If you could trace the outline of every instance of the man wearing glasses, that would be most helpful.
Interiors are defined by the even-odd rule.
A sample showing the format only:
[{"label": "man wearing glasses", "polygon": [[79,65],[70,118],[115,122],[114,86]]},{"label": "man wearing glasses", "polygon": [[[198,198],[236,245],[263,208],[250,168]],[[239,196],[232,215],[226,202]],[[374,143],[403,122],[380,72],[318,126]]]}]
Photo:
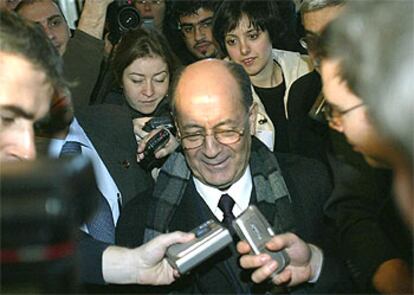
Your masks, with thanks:
[{"label": "man wearing glasses", "polygon": [[214,41],[212,29],[214,13],[218,4],[216,1],[196,0],[188,0],[186,1],[177,1],[173,3],[172,10],[173,17],[181,34],[181,36],[187,52],[176,52],[184,64],[188,64],[198,60],[206,58],[219,57],[218,44]]},{"label": "man wearing glasses", "polygon": [[[391,191],[391,174],[388,169],[381,172],[387,177],[379,177],[380,169],[364,169],[347,166],[341,168],[333,173],[339,175],[336,192],[326,207],[328,214],[334,214],[338,228],[340,244],[354,278],[363,292],[378,292],[386,294],[411,294],[413,290],[412,263],[412,237],[403,223],[396,209]],[[344,14],[332,22],[322,34],[318,50],[321,63],[321,72],[323,83],[323,91],[326,99],[325,114],[331,128],[343,134],[354,150],[362,154],[368,164],[373,167],[389,168],[389,155],[395,155],[395,150],[389,140],[378,131],[370,109],[363,101],[356,85],[360,85],[364,79],[376,87],[389,81],[374,81],[354,74],[362,67],[358,63],[363,62],[365,67],[371,66],[365,58],[361,58],[364,54],[377,56],[375,52],[362,52],[362,37],[373,38],[367,31],[369,27],[376,32],[389,28],[390,20],[384,28],[372,25],[387,23],[381,19],[388,15],[387,9],[392,8],[396,10],[391,15],[404,17],[412,22],[411,15],[413,5],[403,3],[392,5],[393,1],[386,1],[376,6],[368,6],[375,3],[351,3]],[[380,11],[384,14],[372,11],[372,9]],[[402,32],[401,28],[392,30]],[[377,50],[382,47],[371,47]],[[396,22],[405,29],[404,25]],[[387,99],[393,98],[387,95]]]},{"label": "man wearing glasses", "polygon": [[153,26],[161,31],[162,29],[165,13],[166,5],[165,0],[135,0],[133,2],[135,6],[143,20],[144,25]]},{"label": "man wearing glasses", "polygon": [[[215,59],[209,59],[194,63],[178,74],[172,90],[172,109],[182,150],[171,155],[161,170],[154,190],[146,193],[147,202],[133,202],[125,207],[118,224],[118,233],[122,232],[124,239],[121,243],[130,246],[138,245],[157,234],[177,229],[188,231],[210,219],[225,223],[229,215],[237,217],[251,204],[255,204],[273,226],[278,233],[279,247],[287,251],[291,262],[280,275],[274,277],[273,282],[277,285],[284,282],[289,274],[293,275],[288,287],[310,288],[316,293],[337,293],[339,288],[351,286],[342,275],[341,267],[329,253],[334,249],[330,243],[326,243],[327,236],[323,222],[322,206],[330,192],[329,176],[322,163],[292,155],[281,155],[276,158],[261,142],[253,137],[257,112],[257,107],[253,102],[249,78],[240,65]],[[271,289],[273,284],[253,284],[250,278],[250,272],[240,268],[234,243],[212,257],[174,285],[175,291],[215,294],[246,294]],[[267,255],[257,256],[268,271],[274,271],[278,265]],[[242,243],[240,250],[244,253],[249,251],[247,244]],[[252,265],[247,262],[246,267],[257,267]],[[251,278],[257,282],[256,274]],[[322,262],[330,267],[322,267]]]}]

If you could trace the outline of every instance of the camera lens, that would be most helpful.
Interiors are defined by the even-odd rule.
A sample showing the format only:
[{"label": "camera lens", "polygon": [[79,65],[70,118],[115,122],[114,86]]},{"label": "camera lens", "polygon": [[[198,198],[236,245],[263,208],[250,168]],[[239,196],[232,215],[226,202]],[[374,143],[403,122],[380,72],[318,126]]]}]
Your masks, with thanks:
[{"label": "camera lens", "polygon": [[138,28],[140,24],[140,17],[138,13],[133,7],[129,6],[123,6],[118,13],[118,24],[121,31],[127,31]]}]

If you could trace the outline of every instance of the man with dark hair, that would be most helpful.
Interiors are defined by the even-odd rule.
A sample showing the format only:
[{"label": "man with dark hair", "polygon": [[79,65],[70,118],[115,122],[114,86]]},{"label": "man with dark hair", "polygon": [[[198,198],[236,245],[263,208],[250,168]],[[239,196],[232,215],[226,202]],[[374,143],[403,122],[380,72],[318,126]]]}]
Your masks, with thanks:
[{"label": "man with dark hair", "polygon": [[[186,50],[183,53],[182,49],[175,52],[180,58],[184,64],[188,64],[200,59],[216,57],[220,57],[219,48],[213,37],[212,29],[214,13],[219,3],[218,1],[196,0],[187,0],[183,1],[176,1],[168,3],[168,5],[172,5],[170,11],[171,15],[174,20],[176,27],[181,33],[182,40],[185,45]],[[172,45],[177,41],[175,40],[169,40]]]},{"label": "man with dark hair", "polygon": [[[371,107],[366,104],[365,97],[376,109],[378,101],[389,101],[395,97],[407,103],[392,121],[392,126],[398,122],[397,118],[406,112],[408,120],[400,126],[400,130],[411,130],[404,134],[412,139],[412,125],[408,123],[412,120],[411,95],[407,90],[412,84],[409,78],[413,68],[407,66],[408,71],[402,70],[409,60],[413,60],[412,14],[414,7],[413,3],[408,1],[383,1],[379,3],[372,1],[350,3],[344,14],[330,24],[322,35],[319,50],[324,93],[327,101],[325,111],[331,127],[344,134],[355,150],[361,153],[369,164],[374,167],[391,167],[395,158],[401,163],[409,163],[398,167],[403,177],[405,193],[412,191],[412,164],[409,159],[401,162],[404,157],[398,145],[377,127]],[[341,199],[336,199],[336,212],[341,241],[355,279],[383,294],[413,293],[413,266],[412,237],[396,211],[389,185],[388,190],[372,195],[357,194],[361,191],[351,191]],[[350,172],[345,179],[351,184],[361,184],[358,174]],[[410,214],[403,215],[412,217],[413,202],[411,194],[411,203],[406,203],[401,207]],[[385,79],[381,75],[390,73],[391,66],[396,70]],[[385,108],[389,112],[399,104],[393,104]],[[366,42],[361,42],[362,38],[367,38]]]},{"label": "man with dark hair", "polygon": [[[399,252],[392,244],[392,235],[389,235],[390,226],[384,224],[395,224],[397,229],[401,222],[390,197],[391,183],[391,172],[375,163],[375,167],[369,165],[360,153],[355,150],[346,140],[341,129],[331,122],[342,121],[342,116],[336,112],[338,104],[332,108],[328,101],[325,111],[331,126],[330,136],[332,144],[332,152],[329,158],[335,185],[331,196],[325,207],[325,214],[335,221],[341,252],[347,263],[360,292],[370,293],[377,291],[385,291],[378,284],[378,278],[388,276],[387,265],[392,266],[393,262],[388,258],[395,256],[395,252]],[[318,65],[320,57],[318,55],[320,38],[324,30],[346,10],[349,1],[343,0],[304,0],[301,5],[302,20],[306,34],[300,41],[307,50]],[[335,88],[335,95],[340,101],[339,107],[347,101],[346,96],[340,94],[340,88]],[[387,283],[390,289],[397,285],[404,286],[397,282],[393,282],[391,275]],[[323,79],[325,86],[330,88],[335,81]],[[337,44],[339,48],[344,48],[351,53],[354,50],[341,44]],[[360,127],[365,125],[361,122],[353,129],[361,133]],[[351,114],[344,114],[345,122]],[[404,231],[399,230],[393,231],[399,235]],[[359,44],[363,43],[360,38],[355,43]],[[402,283],[404,275],[400,275]],[[356,63],[351,63],[353,68]],[[374,53],[378,49],[373,49]],[[372,159],[368,158],[372,164]],[[330,118],[334,114],[334,118]]]},{"label": "man with dark hair", "polygon": [[[34,123],[46,115],[50,105],[70,104],[70,94],[65,95],[66,102],[60,97],[66,86],[62,76],[62,63],[57,51],[39,26],[27,22],[13,14],[4,11],[0,11],[0,88],[0,161],[19,159],[33,159],[36,155],[34,139]],[[70,125],[54,134],[62,139],[53,139],[51,150],[58,154],[67,137],[73,140],[81,138],[79,149],[84,154],[91,156],[98,176],[98,189],[106,188],[102,193],[112,192],[109,170],[117,181],[119,195],[115,195],[115,203],[118,207],[117,199],[125,201],[135,196],[135,192],[146,188],[147,183],[141,182],[142,188],[135,187],[136,179],[144,179],[145,175],[136,168],[135,154],[136,143],[128,116],[115,110],[111,112],[105,111],[107,117],[102,116],[98,109],[93,111],[93,116],[78,114],[82,127],[72,117],[70,112],[67,113]],[[141,284],[169,284],[179,275],[169,266],[164,256],[167,247],[174,243],[188,241],[192,235],[177,233],[163,236],[139,248],[129,249],[115,246],[109,242],[100,241],[87,232],[87,226],[80,235],[78,244],[79,248],[80,278],[82,282],[92,283]],[[131,162],[116,161],[118,156],[120,160],[125,159]],[[98,124],[103,129],[95,128]],[[106,161],[104,165],[100,157]],[[116,127],[120,127],[121,132]]]},{"label": "man with dark hair", "polygon": [[[335,247],[326,238],[330,238],[323,221],[322,206],[330,192],[330,184],[327,172],[323,165],[317,161],[292,155],[280,155],[276,157],[258,140],[253,137],[257,112],[257,107],[253,100],[249,78],[240,65],[216,59],[208,59],[191,64],[179,75],[172,88],[172,108],[178,133],[183,151],[172,154],[161,169],[154,189],[143,193],[141,197],[148,201],[133,201],[124,208],[118,226],[118,241],[122,244],[131,247],[148,240],[161,233],[179,229],[188,231],[210,219],[225,223],[224,214],[238,216],[251,204],[255,204],[273,226],[282,241],[291,261],[282,274],[293,273],[293,278],[289,285],[303,291],[318,293],[335,293],[350,286],[335,258],[331,255]],[[234,243],[194,269],[190,274],[171,287],[176,291],[212,294],[242,294],[271,291],[272,284],[252,284],[249,271],[240,268]],[[267,255],[261,255],[260,260],[268,270],[274,271],[278,265]],[[223,202],[233,203],[232,208],[224,209]],[[276,276],[274,282],[278,285],[280,276]],[[312,244],[318,244],[322,249]]]},{"label": "man with dark hair", "polygon": [[72,95],[75,108],[89,104],[91,95],[98,78],[101,64],[104,54],[104,41],[102,40],[105,22],[107,7],[114,0],[85,0],[77,29],[72,34],[66,21],[57,0],[22,0],[20,4],[16,7],[16,12],[23,17],[40,24],[63,58],[65,78],[69,81],[73,82],[70,88]]},{"label": "man with dark hair", "polygon": [[47,114],[53,94],[65,84],[62,72],[62,62],[57,52],[51,43],[44,40],[44,34],[38,26],[28,23],[13,15],[0,10],[0,133],[0,161],[19,159],[33,159],[36,155],[34,140],[34,123],[40,120]]}]

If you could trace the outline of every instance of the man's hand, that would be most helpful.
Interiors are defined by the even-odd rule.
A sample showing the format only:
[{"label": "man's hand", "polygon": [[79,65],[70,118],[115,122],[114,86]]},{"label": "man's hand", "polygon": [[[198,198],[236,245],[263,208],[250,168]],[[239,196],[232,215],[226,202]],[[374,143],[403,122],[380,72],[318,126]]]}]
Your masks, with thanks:
[{"label": "man's hand", "polygon": [[[272,278],[273,283],[277,285],[283,284],[289,286],[293,286],[313,280],[317,276],[321,266],[322,260],[322,254],[319,249],[306,243],[293,233],[287,233],[275,236],[265,245],[270,251],[278,251],[284,249],[290,257],[290,263],[286,266],[284,270]],[[262,282],[270,277],[277,268],[277,262],[271,259],[270,255],[266,254],[254,255],[248,254],[251,250],[247,242],[242,241],[237,244],[237,251],[243,255],[240,260],[241,266],[246,269],[259,268],[253,272],[251,277],[253,282],[258,283]]]},{"label": "man's hand", "polygon": [[172,268],[164,257],[168,247],[176,243],[184,243],[194,239],[194,234],[190,233],[176,232],[164,234],[137,248],[133,249],[129,249],[116,246],[110,246],[104,251],[102,260],[103,266],[103,273],[104,279],[107,283],[122,284],[134,284],[163,285],[170,284],[176,280],[179,276],[178,272]]},{"label": "man's hand", "polygon": [[384,262],[379,266],[374,275],[372,279],[373,280],[373,284],[376,290],[383,294],[413,294],[414,288],[413,276],[412,272],[410,268],[406,262],[400,259],[391,259]]},{"label": "man's hand", "polygon": [[106,16],[107,8],[111,2],[115,0],[85,0],[84,4],[77,29],[78,29],[98,39],[103,39],[103,35]]}]

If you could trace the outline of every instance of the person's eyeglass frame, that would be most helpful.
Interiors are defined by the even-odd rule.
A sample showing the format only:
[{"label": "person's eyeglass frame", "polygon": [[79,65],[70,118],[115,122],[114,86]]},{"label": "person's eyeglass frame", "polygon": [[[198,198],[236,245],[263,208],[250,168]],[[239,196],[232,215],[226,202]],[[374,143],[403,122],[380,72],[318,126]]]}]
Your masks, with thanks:
[{"label": "person's eyeglass frame", "polygon": [[[203,132],[191,133],[182,135],[184,132],[180,132],[178,136],[177,136],[183,149],[186,150],[194,150],[199,148],[203,146],[205,142],[207,136],[213,136],[216,142],[220,144],[228,146],[234,144],[238,143],[245,134],[247,128],[249,127],[245,125],[247,124],[251,115],[251,111],[249,111],[243,121],[244,128],[236,128],[224,129],[216,128],[218,129],[213,128],[209,135],[208,132]],[[222,135],[231,132],[235,135],[234,140],[223,142],[223,138],[217,137],[217,135]],[[188,143],[188,138],[196,136],[200,136],[198,139],[201,141],[190,146],[187,145],[186,142]],[[180,129],[179,125],[177,129]]]},{"label": "person's eyeglass frame", "polygon": [[[210,27],[212,27],[213,23],[213,16],[209,16],[201,20],[196,23],[179,23],[178,26],[178,30],[187,38],[193,36],[196,30],[203,31]],[[185,27],[190,28],[191,26],[191,31],[186,31]]]},{"label": "person's eyeglass frame", "polygon": [[300,38],[299,41],[300,44],[304,49],[314,51],[318,43],[320,36],[319,34],[307,31],[306,32],[305,36]]},{"label": "person's eyeglass frame", "polygon": [[330,104],[330,103],[325,101],[322,111],[325,117],[325,118],[329,123],[334,125],[335,126],[339,124],[338,120],[339,120],[345,115],[365,105],[364,101],[360,103],[348,108],[344,110],[340,110]]}]

